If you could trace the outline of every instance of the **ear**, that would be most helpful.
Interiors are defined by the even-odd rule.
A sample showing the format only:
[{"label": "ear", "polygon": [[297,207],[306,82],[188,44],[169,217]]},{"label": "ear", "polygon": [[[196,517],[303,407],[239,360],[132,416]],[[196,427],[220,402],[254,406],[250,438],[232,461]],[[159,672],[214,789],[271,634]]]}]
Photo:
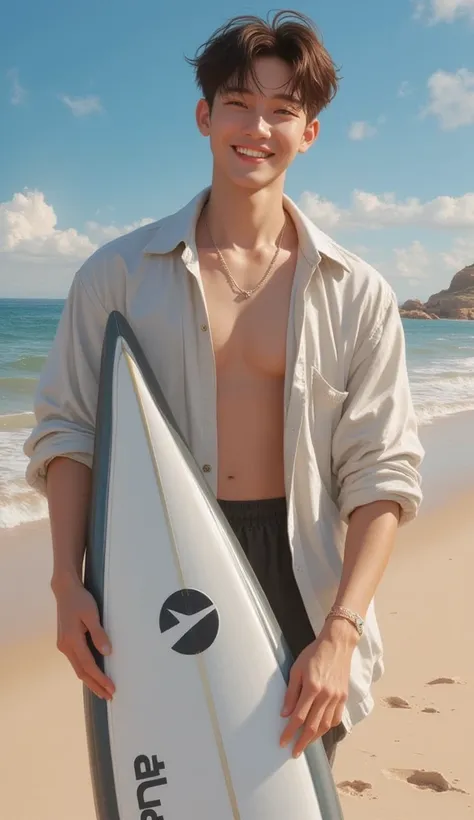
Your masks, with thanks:
[{"label": "ear", "polygon": [[197,125],[201,135],[205,136],[209,136],[210,130],[210,122],[211,114],[210,110],[209,105],[205,99],[200,99],[197,104],[196,111],[196,119]]},{"label": "ear", "polygon": [[298,150],[301,153],[305,153],[311,146],[315,142],[318,137],[320,129],[320,124],[318,119],[315,119],[311,122],[307,123],[302,138],[300,146]]}]

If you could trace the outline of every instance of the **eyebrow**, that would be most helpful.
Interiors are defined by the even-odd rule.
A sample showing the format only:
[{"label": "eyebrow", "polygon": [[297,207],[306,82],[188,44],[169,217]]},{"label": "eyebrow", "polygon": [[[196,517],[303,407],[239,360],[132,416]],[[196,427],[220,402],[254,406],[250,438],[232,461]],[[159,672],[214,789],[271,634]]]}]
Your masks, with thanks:
[{"label": "eyebrow", "polygon": [[[280,100],[285,101],[301,106],[301,101],[293,95],[283,93],[279,93],[267,98],[269,99]],[[252,96],[255,92],[245,87],[228,86],[223,89],[223,93],[235,93],[244,94]]]}]

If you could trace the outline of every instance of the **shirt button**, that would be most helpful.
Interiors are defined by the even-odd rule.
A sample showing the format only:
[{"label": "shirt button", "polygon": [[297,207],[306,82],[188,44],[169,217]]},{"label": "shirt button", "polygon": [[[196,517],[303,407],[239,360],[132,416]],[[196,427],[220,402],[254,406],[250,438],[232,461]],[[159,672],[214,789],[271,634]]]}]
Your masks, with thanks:
[{"label": "shirt button", "polygon": [[212,469],[210,465],[209,464],[205,464],[202,469],[204,473],[210,473]]},{"label": "shirt button", "polygon": [[208,329],[208,325],[206,324],[202,324],[201,327],[201,331],[206,332]]}]

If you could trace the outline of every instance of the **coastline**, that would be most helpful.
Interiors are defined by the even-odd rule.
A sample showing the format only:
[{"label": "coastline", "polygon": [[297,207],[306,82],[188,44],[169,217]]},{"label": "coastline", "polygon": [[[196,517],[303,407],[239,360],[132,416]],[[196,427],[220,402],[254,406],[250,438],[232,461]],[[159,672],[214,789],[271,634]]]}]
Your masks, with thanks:
[{"label": "coastline", "polygon": [[[375,710],[339,747],[333,774],[340,790],[345,820],[394,820],[427,816],[432,820],[445,820],[446,815],[462,820],[472,816],[474,781],[472,770],[472,742],[474,723],[470,706],[474,693],[474,656],[466,650],[472,642],[468,580],[474,573],[472,537],[474,530],[474,413],[470,411],[438,420],[419,429],[426,455],[422,470],[425,498],[418,520],[399,530],[395,552],[377,595],[376,607],[385,647],[386,673],[374,688]],[[40,820],[94,820],[82,706],[82,686],[56,647],[56,614],[50,583],[52,559],[48,521],[44,520],[0,530],[0,636],[3,672],[0,702],[3,742],[0,748],[0,816],[24,820],[33,816]],[[427,685],[436,678],[453,679],[454,683]],[[28,788],[22,786],[24,772],[28,772]]]}]

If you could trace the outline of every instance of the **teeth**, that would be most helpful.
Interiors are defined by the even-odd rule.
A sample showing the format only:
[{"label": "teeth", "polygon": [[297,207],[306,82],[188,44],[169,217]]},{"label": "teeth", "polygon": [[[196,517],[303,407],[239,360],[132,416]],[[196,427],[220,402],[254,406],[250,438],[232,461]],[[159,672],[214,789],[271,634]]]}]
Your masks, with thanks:
[{"label": "teeth", "polygon": [[266,153],[252,150],[252,149],[237,147],[236,150],[239,153],[258,158],[265,158],[270,155]]}]

